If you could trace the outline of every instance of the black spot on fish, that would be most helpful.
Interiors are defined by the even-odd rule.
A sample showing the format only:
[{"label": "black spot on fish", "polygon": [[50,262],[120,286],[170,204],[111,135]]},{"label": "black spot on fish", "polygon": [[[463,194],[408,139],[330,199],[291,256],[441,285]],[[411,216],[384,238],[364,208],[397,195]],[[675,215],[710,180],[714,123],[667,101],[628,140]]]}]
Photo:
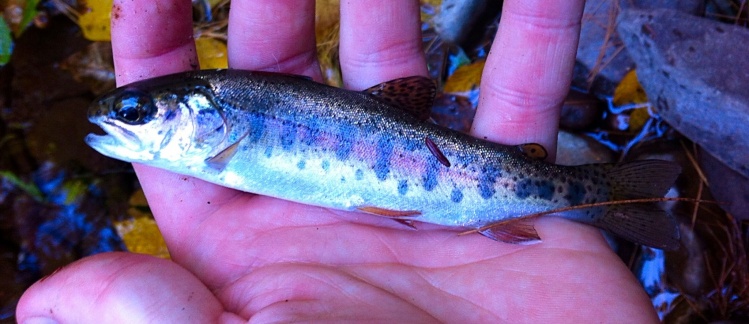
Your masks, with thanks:
[{"label": "black spot on fish", "polygon": [[535,197],[546,200],[550,200],[553,198],[555,187],[553,183],[549,181],[543,180],[537,180],[525,179],[517,183],[515,192],[518,198],[524,199],[529,197],[532,195]]},{"label": "black spot on fish", "polygon": [[286,151],[290,151],[294,143],[296,136],[296,132],[297,130],[294,124],[288,123],[284,123],[283,132],[280,139],[281,143],[281,148]]},{"label": "black spot on fish", "polygon": [[408,189],[408,184],[407,180],[400,180],[398,184],[398,192],[400,195],[404,195],[407,193]]},{"label": "black spot on fish", "polygon": [[461,202],[463,198],[463,194],[461,190],[457,188],[454,188],[451,193],[451,200],[455,203],[459,203]]},{"label": "black spot on fish", "polygon": [[421,147],[421,143],[417,142],[419,141],[410,140],[406,140],[403,144],[403,148],[407,151],[412,152],[416,150]]},{"label": "black spot on fish", "polygon": [[543,180],[539,180],[537,183],[537,193],[540,198],[546,200],[551,200],[554,194],[554,189],[555,187],[553,183],[549,181]]},{"label": "black spot on fish", "polygon": [[578,205],[583,202],[586,192],[585,187],[581,183],[577,182],[572,182],[568,187],[568,193],[563,197],[570,202],[570,205]]},{"label": "black spot on fish", "polygon": [[321,166],[324,171],[328,171],[330,166],[330,165],[329,161],[325,160],[323,160],[321,164]]},{"label": "black spot on fish", "polygon": [[319,128],[319,124],[315,118],[310,118],[305,121],[305,123],[307,126],[304,132],[299,133],[300,140],[301,143],[307,146],[311,146],[315,144],[315,142],[319,136],[320,131]]},{"label": "black spot on fish", "polygon": [[429,162],[425,165],[425,169],[422,175],[423,186],[426,191],[432,191],[438,184],[437,175],[438,177],[439,170],[441,163],[435,159],[429,159]]},{"label": "black spot on fish", "polygon": [[521,199],[525,199],[529,197],[533,192],[532,184],[530,180],[526,179],[525,180],[518,182],[515,187],[515,192],[517,197]]},{"label": "black spot on fish", "polygon": [[342,161],[348,159],[353,147],[353,139],[356,138],[356,129],[351,126],[342,126],[339,133],[336,138],[338,143],[336,149],[335,153],[337,158]]},{"label": "black spot on fish", "polygon": [[272,155],[273,150],[272,146],[267,146],[264,153],[267,158],[270,158]]},{"label": "black spot on fish", "polygon": [[386,178],[390,170],[390,157],[392,153],[393,149],[393,145],[389,137],[382,136],[378,141],[377,146],[377,157],[375,162],[374,169],[376,175],[379,180],[382,181]]},{"label": "black spot on fish", "polygon": [[361,169],[357,169],[355,172],[355,179],[358,180],[362,180],[363,178],[363,171]]},{"label": "black spot on fish", "polygon": [[297,164],[297,168],[301,170],[303,170],[305,168],[306,164],[307,163],[303,160],[300,160]]},{"label": "black spot on fish", "polygon": [[496,181],[501,175],[501,170],[493,166],[485,166],[481,168],[481,173],[479,177],[479,182],[478,187],[480,195],[483,199],[488,199],[492,197],[496,193],[496,189],[494,187]]},{"label": "black spot on fish", "polygon": [[265,126],[264,118],[258,115],[254,114],[250,114],[247,118],[248,118],[247,122],[249,126],[247,138],[252,143],[256,143],[262,137]]}]

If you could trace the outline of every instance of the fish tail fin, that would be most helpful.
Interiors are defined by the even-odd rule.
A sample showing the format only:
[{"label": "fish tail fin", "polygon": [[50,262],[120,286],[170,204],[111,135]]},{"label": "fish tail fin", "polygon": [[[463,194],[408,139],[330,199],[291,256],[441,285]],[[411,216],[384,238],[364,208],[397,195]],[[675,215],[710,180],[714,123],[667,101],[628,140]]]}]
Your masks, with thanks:
[{"label": "fish tail fin", "polygon": [[[619,236],[624,239],[643,245],[669,250],[679,249],[679,231],[678,224],[674,217],[660,208],[656,202],[649,203],[625,203],[608,206],[599,218],[594,219],[591,223],[596,226]],[[643,160],[619,164],[608,168],[608,174],[611,185],[611,201],[632,199],[653,198],[663,197],[673,184],[682,170],[676,163],[660,160]]]}]

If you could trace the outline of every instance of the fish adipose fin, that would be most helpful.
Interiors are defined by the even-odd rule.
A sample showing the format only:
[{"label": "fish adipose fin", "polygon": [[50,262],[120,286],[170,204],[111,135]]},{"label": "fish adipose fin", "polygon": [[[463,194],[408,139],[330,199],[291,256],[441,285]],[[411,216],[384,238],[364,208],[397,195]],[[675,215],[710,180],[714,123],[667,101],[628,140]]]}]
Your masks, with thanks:
[{"label": "fish adipose fin", "polygon": [[[657,203],[625,203],[609,206],[603,215],[592,220],[572,219],[580,222],[589,223],[612,233],[624,239],[640,244],[666,250],[674,250],[679,248],[679,231],[678,224],[674,217],[660,208]],[[644,160],[625,163],[615,166],[607,172],[612,185],[612,201],[631,199],[654,198],[663,197],[681,172],[681,168],[673,162],[658,160]]]},{"label": "fish adipose fin", "polygon": [[540,160],[544,160],[549,156],[546,150],[541,144],[533,143],[522,144],[517,146],[522,153],[527,156],[533,159]]},{"label": "fish adipose fin", "polygon": [[412,76],[384,82],[369,88],[363,91],[384,101],[402,109],[420,120],[424,121],[428,120],[436,93],[436,87],[433,81],[427,77],[419,76]]},{"label": "fish adipose fin", "polygon": [[479,233],[494,240],[514,244],[528,244],[540,242],[540,238],[537,233],[532,223],[526,219],[513,219],[508,221],[495,224],[492,226],[486,226],[478,230]]}]

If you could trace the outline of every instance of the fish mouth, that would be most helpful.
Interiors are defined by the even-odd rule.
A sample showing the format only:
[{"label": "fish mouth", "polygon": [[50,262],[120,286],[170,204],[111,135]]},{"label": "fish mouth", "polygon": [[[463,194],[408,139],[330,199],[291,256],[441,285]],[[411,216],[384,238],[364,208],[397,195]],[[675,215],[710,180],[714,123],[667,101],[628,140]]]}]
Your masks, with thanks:
[{"label": "fish mouth", "polygon": [[90,118],[91,122],[96,124],[104,130],[106,134],[101,135],[92,133],[88,134],[85,138],[86,144],[105,156],[129,162],[140,162],[150,160],[146,150],[144,150],[137,136],[130,131],[108,121],[97,118]]}]

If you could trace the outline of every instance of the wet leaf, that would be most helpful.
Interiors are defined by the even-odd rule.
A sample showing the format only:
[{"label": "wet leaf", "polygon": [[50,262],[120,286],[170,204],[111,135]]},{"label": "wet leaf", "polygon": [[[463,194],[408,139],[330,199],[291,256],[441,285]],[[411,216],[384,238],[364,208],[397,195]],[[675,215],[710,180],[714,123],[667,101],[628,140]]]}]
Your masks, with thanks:
[{"label": "wet leaf", "polygon": [[213,69],[226,68],[228,67],[227,48],[225,43],[215,38],[201,37],[195,40],[199,62],[202,69]]},{"label": "wet leaf", "polygon": [[111,39],[110,34],[110,16],[113,0],[97,0],[86,2],[87,10],[79,16],[78,22],[85,38],[92,41],[108,41]]},{"label": "wet leaf", "polygon": [[2,16],[0,16],[0,66],[7,64],[10,60],[13,48],[13,40],[11,36],[11,32],[9,27]]},{"label": "wet leaf", "polygon": [[614,91],[613,102],[616,106],[621,106],[629,104],[637,104],[646,103],[648,100],[647,95],[637,79],[636,70],[632,70],[627,73]]},{"label": "wet leaf", "polygon": [[485,63],[484,59],[471,64],[460,66],[446,81],[444,87],[444,92],[451,93],[463,93],[478,88]]},{"label": "wet leaf", "polygon": [[2,170],[4,171],[0,171],[0,177],[6,181],[10,182],[15,187],[23,191],[38,201],[43,201],[43,195],[37,186],[33,183],[24,181],[12,172]]},{"label": "wet leaf", "polygon": [[316,3],[316,14],[315,29],[317,44],[317,54],[324,80],[326,84],[339,87],[343,85],[340,70],[338,53],[339,37],[339,0],[318,0]]},{"label": "wet leaf", "polygon": [[169,258],[169,253],[163,238],[153,218],[149,217],[139,217],[132,219],[123,221],[115,222],[116,229],[129,251],[137,253],[147,254],[162,258]]},{"label": "wet leaf", "polygon": [[14,34],[16,38],[20,37],[22,34],[34,19],[37,16],[38,12],[36,9],[39,0],[26,0],[22,15],[21,22],[16,26],[14,30]]},{"label": "wet leaf", "polygon": [[65,193],[65,199],[63,204],[67,205],[72,204],[78,201],[84,197],[87,193],[89,185],[79,180],[71,180],[67,181],[63,184],[63,189]]}]

